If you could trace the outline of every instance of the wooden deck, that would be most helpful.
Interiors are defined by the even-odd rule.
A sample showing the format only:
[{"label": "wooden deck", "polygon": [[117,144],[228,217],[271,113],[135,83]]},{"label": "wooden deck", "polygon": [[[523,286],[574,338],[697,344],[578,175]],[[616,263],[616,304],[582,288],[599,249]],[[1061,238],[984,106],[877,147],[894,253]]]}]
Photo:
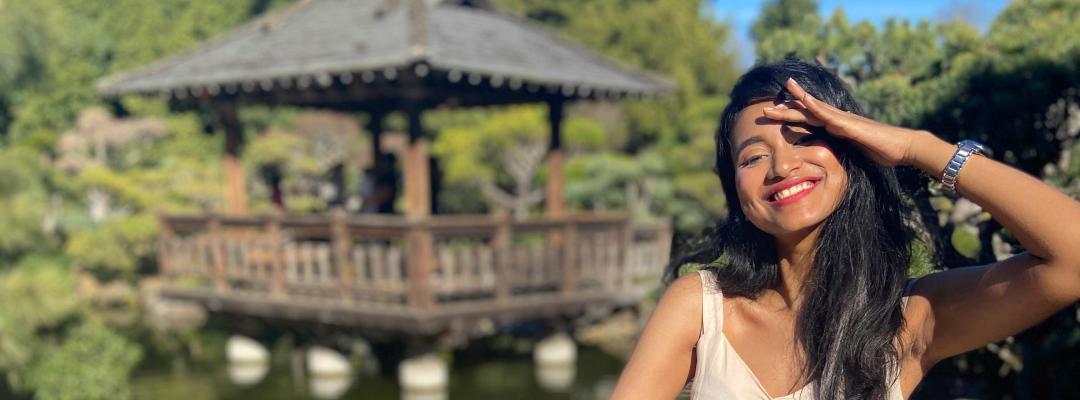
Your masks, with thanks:
[{"label": "wooden deck", "polygon": [[584,214],[555,219],[539,217],[523,221],[485,215],[434,216],[416,220],[378,215],[351,216],[340,212],[325,216],[162,216],[158,256],[166,297],[195,301],[214,311],[263,317],[336,324],[421,334],[465,327],[482,318],[500,322],[580,313],[586,306],[617,306],[634,304],[656,286],[669,257],[671,233],[666,225],[643,226],[632,224],[625,215]]}]

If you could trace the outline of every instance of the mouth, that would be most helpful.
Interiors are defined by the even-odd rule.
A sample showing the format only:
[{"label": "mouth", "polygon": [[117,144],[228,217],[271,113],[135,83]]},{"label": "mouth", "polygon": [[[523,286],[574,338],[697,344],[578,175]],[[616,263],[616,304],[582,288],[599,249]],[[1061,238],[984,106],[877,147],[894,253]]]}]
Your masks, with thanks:
[{"label": "mouth", "polygon": [[776,189],[767,197],[767,201],[774,206],[784,206],[795,202],[805,197],[811,193],[818,183],[818,179],[808,178],[798,178],[789,182],[785,182],[781,187]]}]

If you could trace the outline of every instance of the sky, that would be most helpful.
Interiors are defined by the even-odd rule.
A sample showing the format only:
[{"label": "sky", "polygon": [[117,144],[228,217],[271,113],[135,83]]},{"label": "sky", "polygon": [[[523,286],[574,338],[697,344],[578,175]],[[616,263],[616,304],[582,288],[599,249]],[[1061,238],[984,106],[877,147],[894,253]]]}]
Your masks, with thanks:
[{"label": "sky", "polygon": [[[934,21],[945,21],[960,18],[985,31],[993,19],[1007,4],[1008,0],[884,0],[873,1],[862,0],[819,0],[819,13],[825,18],[831,16],[837,7],[843,7],[850,22],[868,20],[880,26],[886,19],[894,17],[912,20],[927,19]],[[754,57],[753,42],[749,33],[751,25],[767,0],[712,0],[713,10],[718,19],[729,21],[735,33],[735,47],[740,57],[740,65],[745,68],[751,66]]]}]

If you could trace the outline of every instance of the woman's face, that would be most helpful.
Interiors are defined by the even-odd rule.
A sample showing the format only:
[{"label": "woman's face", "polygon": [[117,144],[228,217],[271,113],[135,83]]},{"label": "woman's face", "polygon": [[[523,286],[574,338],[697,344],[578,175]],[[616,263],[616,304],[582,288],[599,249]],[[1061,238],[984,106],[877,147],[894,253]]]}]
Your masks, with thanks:
[{"label": "woman's face", "polygon": [[812,134],[808,125],[783,123],[763,117],[763,108],[776,105],[771,100],[751,104],[738,113],[734,128],[729,139],[734,162],[736,187],[742,211],[757,228],[776,237],[810,232],[836,210],[842,199],[847,183],[847,176],[839,161],[823,137],[826,133]]}]

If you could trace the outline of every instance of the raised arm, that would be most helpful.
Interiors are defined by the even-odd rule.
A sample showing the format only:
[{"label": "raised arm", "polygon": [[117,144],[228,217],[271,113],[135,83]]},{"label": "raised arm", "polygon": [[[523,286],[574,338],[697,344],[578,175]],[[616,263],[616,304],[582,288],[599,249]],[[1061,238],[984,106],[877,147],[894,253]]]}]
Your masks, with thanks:
[{"label": "raised arm", "polygon": [[[930,275],[920,280],[914,291],[915,295],[924,297],[930,306],[931,337],[926,358],[930,364],[947,357],[977,348],[1021,331],[1048,317],[1062,308],[1080,299],[1080,203],[1038,180],[1011,167],[985,157],[974,156],[968,159],[957,178],[957,191],[987,211],[1011,233],[1025,248],[1027,252],[996,263],[977,267],[954,269]],[[957,148],[928,133],[922,132],[915,135],[909,154],[910,163],[928,173],[939,175]]]},{"label": "raised arm", "polygon": [[702,287],[699,274],[695,273],[678,279],[669,286],[651,315],[636,345],[631,357],[621,375],[611,397],[614,400],[639,399],[673,399],[680,393],[692,371],[692,360],[693,350],[701,329]]},{"label": "raised arm", "polygon": [[[982,156],[971,156],[959,173],[955,187],[959,193],[982,207],[1014,235],[1028,251],[1000,262],[976,267],[951,269],[922,277],[914,288],[908,309],[910,315],[926,316],[910,325],[920,330],[919,338],[926,346],[922,361],[925,369],[944,358],[977,348],[1026,329],[1066,306],[1080,300],[1080,203],[1038,180],[1006,165]],[[833,135],[856,142],[875,160],[886,165],[913,165],[938,179],[957,148],[930,133],[891,126],[840,110],[813,98],[790,79],[786,87],[799,100],[789,105],[764,110],[765,116],[773,119],[822,126]]]}]

